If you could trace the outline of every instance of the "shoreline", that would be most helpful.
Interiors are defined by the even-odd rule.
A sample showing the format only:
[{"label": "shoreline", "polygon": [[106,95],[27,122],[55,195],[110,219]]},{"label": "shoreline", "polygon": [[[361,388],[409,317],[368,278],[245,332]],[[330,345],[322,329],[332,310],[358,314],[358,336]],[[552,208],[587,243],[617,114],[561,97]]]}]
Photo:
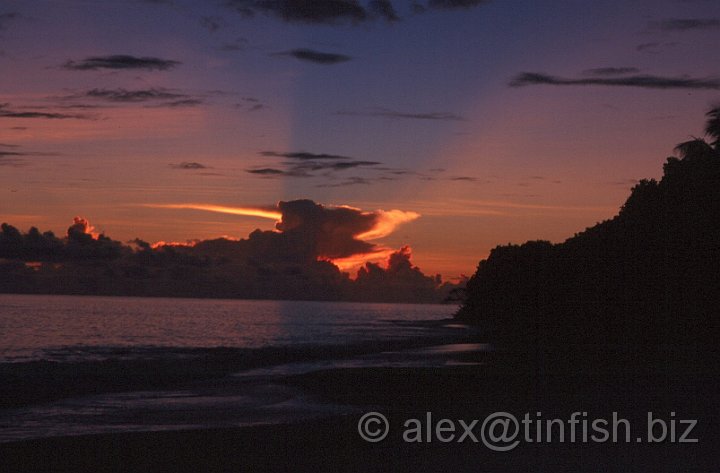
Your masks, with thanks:
[{"label": "shoreline", "polygon": [[[623,391],[606,379],[590,375],[561,373],[542,377],[532,368],[509,373],[510,364],[433,368],[350,368],[332,369],[286,377],[288,385],[301,388],[314,399],[323,402],[344,404],[357,408],[358,414],[334,415],[295,422],[239,427],[86,435],[25,440],[0,444],[0,470],[9,472],[66,471],[78,472],[215,471],[525,471],[711,471],[716,466],[718,430],[714,405],[700,393],[681,388],[660,392],[663,381],[654,375],[646,379],[641,377]],[[567,418],[575,411],[588,411],[591,416],[606,417],[615,410],[635,425],[642,425],[646,411],[664,412],[675,408],[680,416],[696,416],[701,422],[695,434],[702,440],[695,444],[661,443],[523,443],[511,452],[496,452],[476,442],[450,443],[435,442],[409,443],[402,439],[403,420],[423,417],[430,411],[436,419],[482,419],[496,411],[516,413],[541,411],[547,417]],[[390,435],[382,442],[368,443],[359,436],[357,424],[362,412],[382,412],[390,421]]]}]

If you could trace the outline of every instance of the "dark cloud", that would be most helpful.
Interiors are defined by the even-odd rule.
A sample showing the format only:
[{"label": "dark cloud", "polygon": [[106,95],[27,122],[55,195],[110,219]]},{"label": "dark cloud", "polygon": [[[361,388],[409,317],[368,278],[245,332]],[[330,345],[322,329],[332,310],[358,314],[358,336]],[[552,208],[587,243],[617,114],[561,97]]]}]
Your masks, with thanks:
[{"label": "dark cloud", "polygon": [[68,229],[66,238],[58,238],[51,232],[40,233],[35,227],[31,228],[25,235],[15,228],[5,223],[0,226],[0,258],[37,262],[81,261],[89,262],[100,260],[113,260],[130,253],[129,248],[104,236],[93,233],[93,228],[85,218],[75,217],[72,224]]},{"label": "dark cloud", "polygon": [[[190,107],[202,105],[204,101],[202,98],[171,90],[162,88],[141,89],[131,90],[122,88],[112,89],[100,89],[96,88],[60,98],[62,100],[71,100],[88,99],[114,103],[150,103],[152,107],[166,107],[171,108]],[[63,105],[60,107],[73,108],[97,108],[99,105],[87,104],[74,104],[72,105]]]},{"label": "dark cloud", "polygon": [[289,22],[312,23],[323,23],[358,22],[366,20],[368,16],[366,9],[354,0],[228,0],[225,4],[246,16],[252,16],[258,13],[268,14]]},{"label": "dark cloud", "polygon": [[0,150],[0,157],[15,156],[24,156],[25,154],[26,153],[16,152],[6,151]]},{"label": "dark cloud", "polygon": [[333,65],[351,60],[350,56],[339,54],[321,52],[309,49],[293,49],[293,50],[272,54],[275,56],[290,56],[300,60],[325,65]]},{"label": "dark cloud", "polygon": [[606,67],[602,68],[597,68],[585,70],[583,73],[584,75],[599,76],[612,76],[632,74],[636,74],[640,72],[640,70],[634,67]]},{"label": "dark cloud", "polygon": [[720,19],[714,18],[701,19],[699,18],[676,18],[672,19],[668,19],[658,22],[652,22],[650,25],[651,29],[655,29],[665,31],[685,31],[711,29],[716,29],[720,28]]},{"label": "dark cloud", "polygon": [[[232,240],[222,238],[178,244],[160,242],[152,245],[140,239],[124,244],[97,233],[86,219],[77,216],[63,237],[32,227],[26,234],[7,224],[0,225],[0,264],[3,276],[0,280],[0,292],[15,292],[240,298],[263,299],[297,299],[424,302],[440,302],[454,286],[441,283],[439,276],[428,277],[412,264],[409,246],[393,251],[365,240],[392,232],[400,224],[417,218],[417,214],[398,211],[366,211],[344,206],[325,206],[309,200],[296,200],[277,204],[279,221],[273,231],[255,230],[246,239]],[[341,264],[343,257],[362,265],[356,280],[352,280],[333,261]],[[387,258],[387,267],[375,263],[362,263],[368,258]]]},{"label": "dark cloud", "polygon": [[137,57],[129,55],[111,55],[109,56],[98,56],[90,57],[77,61],[70,60],[63,65],[64,69],[85,71],[86,70],[100,70],[104,69],[123,70],[160,70],[162,71],[171,69],[182,63],[177,61],[164,59],[153,57]]},{"label": "dark cloud", "polygon": [[400,21],[400,19],[395,9],[392,4],[389,0],[371,0],[368,4],[368,10],[373,13],[378,15],[390,22]]},{"label": "dark cloud", "polygon": [[243,109],[248,112],[253,112],[261,110],[267,107],[265,104],[261,103],[259,99],[251,97],[243,97],[241,103],[236,103],[235,106],[237,108]]},{"label": "dark cloud", "polygon": [[[356,24],[380,19],[392,23],[401,20],[392,0],[367,0],[363,2],[356,0],[226,0],[225,5],[247,17],[251,17],[257,14],[263,14],[276,17],[288,22],[312,24]],[[416,14],[432,11],[467,9],[486,4],[490,0],[430,0],[426,2],[412,1],[409,6],[409,11]]]},{"label": "dark cloud", "polygon": [[358,235],[369,232],[377,226],[379,217],[377,214],[347,207],[326,207],[309,200],[296,200],[288,202],[279,202],[278,207],[282,215],[281,221],[277,223],[276,228],[283,235],[297,244],[314,259],[321,258],[342,258],[360,254],[372,253],[376,248],[374,244],[358,239]]},{"label": "dark cloud", "polygon": [[20,109],[12,109],[8,108],[10,104],[6,103],[0,105],[0,118],[12,118],[35,119],[92,119],[88,116],[79,114],[71,114],[52,112],[45,112],[31,111]]},{"label": "dark cloud", "polygon": [[321,169],[332,169],[339,170],[350,169],[358,167],[367,166],[375,166],[381,164],[380,162],[372,161],[351,161],[347,162],[323,163]]},{"label": "dark cloud", "polygon": [[278,157],[301,160],[350,160],[351,158],[345,156],[329,154],[316,154],[303,151],[297,152],[286,152],[282,153],[273,151],[264,151],[260,153],[262,156],[273,157]]},{"label": "dark cloud", "polygon": [[184,100],[187,96],[179,93],[171,92],[165,89],[153,89],[129,90],[122,88],[116,89],[92,89],[82,94],[86,97],[96,99],[100,99],[115,102],[141,102],[157,100],[165,100],[180,99]]},{"label": "dark cloud", "polygon": [[445,10],[453,9],[470,8],[478,6],[482,4],[488,3],[488,0],[429,0],[427,6],[432,9],[447,9]]},{"label": "dark cloud", "polygon": [[539,73],[521,73],[510,82],[510,87],[519,87],[531,85],[582,85],[636,87],[652,89],[681,89],[714,90],[720,89],[720,79],[713,78],[699,79],[682,77],[678,78],[647,75],[639,75],[618,77],[588,78],[575,79],[571,78],[565,78]]},{"label": "dark cloud", "polygon": [[182,162],[178,164],[171,164],[170,166],[175,169],[188,170],[194,170],[207,169],[208,167],[200,163],[196,162]]},{"label": "dark cloud", "polygon": [[357,116],[384,117],[399,119],[433,120],[446,121],[465,121],[465,118],[457,114],[446,112],[428,112],[424,113],[404,112],[381,108],[376,108],[366,111],[340,111],[336,113],[340,115]]},{"label": "dark cloud", "polygon": [[279,169],[273,168],[262,168],[258,169],[252,169],[245,171],[252,174],[270,176],[282,175],[285,174],[285,171]]},{"label": "dark cloud", "polygon": [[57,153],[44,153],[20,151],[21,146],[13,144],[0,143],[0,166],[13,167],[25,166],[27,162],[25,158],[35,156],[57,156]]},{"label": "dark cloud", "polygon": [[[412,252],[408,245],[389,255],[386,269],[374,263],[366,263],[358,272],[355,284],[363,292],[372,295],[365,296],[370,299],[387,301],[412,299],[412,293],[416,294],[423,298],[441,288],[440,276],[427,276],[417,267],[412,264],[411,260]],[[456,286],[446,285],[448,295]]]},{"label": "dark cloud", "polygon": [[[7,151],[0,149],[0,166],[14,167],[18,167],[24,165],[25,161],[21,158],[27,154],[21,152],[15,151]],[[0,148],[5,148],[13,149],[17,148],[17,145],[0,144]]]},{"label": "dark cloud", "polygon": [[260,153],[263,157],[282,158],[286,160],[278,164],[282,167],[274,167],[272,168],[264,167],[255,168],[245,171],[252,174],[261,175],[268,177],[272,176],[301,177],[311,177],[315,176],[319,173],[326,177],[331,176],[331,173],[352,169],[361,168],[373,168],[382,163],[375,161],[359,160],[345,156],[330,154],[319,154],[302,151],[298,152],[287,152],[265,151]]},{"label": "dark cloud", "polygon": [[289,163],[291,173],[306,174],[304,173],[319,171],[339,171],[361,167],[375,166],[382,163],[374,161],[362,161],[352,160],[354,161],[322,162],[313,162],[309,161],[296,163]]},{"label": "dark cloud", "polygon": [[453,181],[461,181],[476,182],[477,180],[477,178],[468,176],[457,176],[455,177],[451,177],[450,180]]},{"label": "dark cloud", "polygon": [[181,108],[188,107],[193,107],[205,104],[202,99],[191,98],[189,99],[184,99],[167,102],[161,103],[153,106],[155,107]]}]

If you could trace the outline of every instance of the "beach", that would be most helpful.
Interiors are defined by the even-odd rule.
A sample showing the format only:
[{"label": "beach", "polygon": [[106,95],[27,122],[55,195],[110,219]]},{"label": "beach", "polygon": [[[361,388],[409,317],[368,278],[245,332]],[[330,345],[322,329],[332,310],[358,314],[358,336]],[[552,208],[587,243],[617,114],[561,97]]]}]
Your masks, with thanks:
[{"label": "beach", "polygon": [[[709,391],[704,398],[688,378],[674,380],[678,385],[672,390],[657,390],[670,380],[650,371],[639,377],[635,369],[609,379],[597,373],[590,374],[560,369],[551,376],[538,377],[537,368],[521,355],[506,356],[511,363],[489,361],[489,365],[424,368],[357,368],[325,370],[287,377],[286,384],[300,389],[317,402],[351,406],[349,413],[311,418],[300,421],[235,428],[196,429],[179,431],[122,433],[48,438],[0,444],[1,471],[93,471],[97,472],[144,471],[472,471],[712,471],[716,465],[718,430],[716,412]],[[616,411],[633,426],[632,442],[567,441],[522,442],[510,451],[497,451],[480,441],[444,442],[433,436],[428,443],[423,429],[420,441],[407,442],[404,424],[409,418],[427,422],[429,412],[433,419],[481,420],[500,410],[521,418],[523,412],[548,418],[568,419],[573,412],[587,412],[586,418],[609,417]],[[696,443],[648,442],[645,436],[647,410],[667,419],[671,405],[679,417],[700,419],[691,436],[700,440]],[[368,442],[359,435],[358,422],[363,412],[381,412],[390,422],[388,437],[378,442]],[[473,432],[480,438],[478,427]]]}]

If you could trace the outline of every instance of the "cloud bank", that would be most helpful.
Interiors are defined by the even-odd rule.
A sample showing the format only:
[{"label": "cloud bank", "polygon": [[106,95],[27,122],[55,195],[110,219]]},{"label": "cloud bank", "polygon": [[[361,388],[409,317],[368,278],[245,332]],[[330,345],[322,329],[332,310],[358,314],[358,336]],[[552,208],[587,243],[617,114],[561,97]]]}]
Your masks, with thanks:
[{"label": "cloud bank", "polygon": [[[410,262],[411,250],[407,246],[395,251],[370,241],[387,236],[401,225],[420,217],[416,213],[397,210],[364,211],[346,206],[325,206],[309,200],[279,202],[275,209],[229,207],[201,204],[189,204],[154,206],[169,209],[190,209],[276,219],[275,230],[256,230],[244,239],[219,238],[182,244],[163,243],[151,244],[140,239],[124,244],[97,233],[86,219],[77,216],[63,237],[31,228],[26,234],[7,224],[0,226],[0,292],[94,294],[162,296],[382,301],[389,302],[441,302],[456,285],[443,283],[439,276],[426,276]],[[354,280],[343,270],[360,267]],[[385,268],[376,262],[380,257],[388,259]]]},{"label": "cloud bank", "polygon": [[[364,3],[354,0],[227,0],[224,5],[246,17],[251,17],[260,14],[277,18],[290,23],[319,24],[358,24],[369,21],[382,20],[391,23],[399,21],[401,17],[396,8],[395,3],[390,0],[371,0]],[[425,3],[414,2],[410,5],[412,13],[419,13],[433,11],[467,9],[485,4],[489,0],[430,0]]]},{"label": "cloud bank", "polygon": [[701,79],[697,78],[675,77],[668,77],[649,75],[637,75],[614,77],[582,78],[566,78],[539,73],[530,73],[526,72],[518,75],[509,83],[510,87],[520,87],[534,85],[579,86],[600,86],[633,87],[652,89],[675,89],[720,90],[720,79],[714,78]]},{"label": "cloud bank", "polygon": [[69,70],[84,71],[107,70],[143,70],[152,71],[154,70],[163,71],[171,69],[181,64],[179,61],[158,58],[156,57],[139,57],[128,55],[111,55],[107,56],[96,56],[90,57],[80,60],[68,60],[62,67]]},{"label": "cloud bank", "polygon": [[275,56],[290,56],[303,61],[324,65],[332,65],[337,64],[351,60],[351,57],[343,54],[321,52],[310,49],[294,49],[289,51],[277,53],[274,53]]}]

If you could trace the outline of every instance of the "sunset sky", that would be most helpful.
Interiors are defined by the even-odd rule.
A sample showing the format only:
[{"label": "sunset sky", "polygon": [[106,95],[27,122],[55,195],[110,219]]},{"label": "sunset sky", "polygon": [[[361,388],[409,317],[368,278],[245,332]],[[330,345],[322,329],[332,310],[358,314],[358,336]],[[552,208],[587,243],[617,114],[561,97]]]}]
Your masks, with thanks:
[{"label": "sunset sky", "polygon": [[76,215],[85,217],[100,231],[117,240],[181,241],[227,236],[244,239],[253,229],[274,229],[277,202],[298,199],[381,212],[392,225],[369,237],[390,249],[411,245],[414,262],[427,274],[441,273],[447,278],[470,273],[495,245],[541,238],[557,242],[615,214],[637,179],[661,176],[663,162],[676,144],[702,132],[703,113],[720,98],[720,2],[713,0],[493,0],[421,0],[417,2],[353,0],[145,0],[4,0],[0,5],[0,219],[26,231],[32,225],[62,234]]}]

